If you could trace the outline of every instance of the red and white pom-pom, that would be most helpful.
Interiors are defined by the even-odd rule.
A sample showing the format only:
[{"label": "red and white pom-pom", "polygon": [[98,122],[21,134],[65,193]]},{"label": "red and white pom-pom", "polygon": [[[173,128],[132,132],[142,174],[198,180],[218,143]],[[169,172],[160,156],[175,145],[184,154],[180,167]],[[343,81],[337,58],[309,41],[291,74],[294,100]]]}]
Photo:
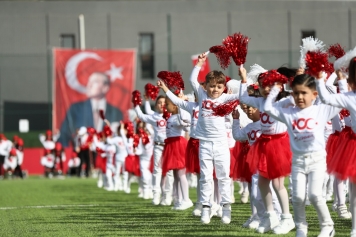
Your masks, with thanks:
[{"label": "red and white pom-pom", "polygon": [[142,100],[140,91],[136,90],[132,92],[132,101],[134,105],[135,106],[140,105],[142,104]]},{"label": "red and white pom-pom", "polygon": [[170,114],[164,106],[163,111],[163,113],[162,117],[166,120],[168,120],[171,115],[171,112]]},{"label": "red and white pom-pom", "polygon": [[225,38],[222,43],[225,46],[236,65],[241,66],[239,65],[243,65],[246,62],[247,50],[249,39],[248,37],[243,35],[239,32],[234,34],[230,36],[230,35]]},{"label": "red and white pom-pom", "polygon": [[266,72],[261,74],[260,77],[262,80],[262,87],[271,86],[275,84],[275,83],[279,83],[284,84],[288,82],[288,78],[285,76],[277,72],[277,70],[270,70]]},{"label": "red and white pom-pom", "polygon": [[307,69],[307,73],[313,76],[317,76],[321,71],[329,72],[330,70],[330,64],[328,60],[328,54],[320,51],[315,51],[317,52],[308,52],[306,55],[305,60]]},{"label": "red and white pom-pom", "polygon": [[340,70],[345,74],[349,73],[348,72],[348,69],[350,62],[351,59],[355,57],[356,57],[356,47],[353,49],[348,51],[345,55],[338,59],[334,62],[334,67],[335,71]]},{"label": "red and white pom-pom", "polygon": [[184,81],[180,72],[178,70],[178,72],[160,71],[157,75],[157,77],[161,79],[171,91],[174,91],[178,89],[180,90],[184,90]]},{"label": "red and white pom-pom", "polygon": [[239,100],[232,100],[225,103],[215,106],[214,105],[212,109],[213,111],[212,115],[217,116],[223,117],[233,112],[239,104]]},{"label": "red and white pom-pom", "polygon": [[145,86],[145,91],[146,97],[147,95],[150,99],[155,100],[156,100],[157,97],[160,89],[158,86],[154,86],[153,84],[149,83],[148,82]]},{"label": "red and white pom-pom", "polygon": [[138,134],[134,134],[133,137],[133,147],[136,148],[138,147],[139,143],[140,136]]},{"label": "red and white pom-pom", "polygon": [[210,47],[209,51],[215,55],[222,69],[226,69],[230,64],[231,63],[230,59],[230,55],[228,51],[225,46],[221,45],[216,45],[218,46],[214,46]]},{"label": "red and white pom-pom", "polygon": [[261,65],[255,64],[251,66],[250,65],[250,70],[247,75],[247,78],[252,81],[252,84],[256,83],[260,74],[263,73],[267,72],[267,70],[260,66]]},{"label": "red and white pom-pom", "polygon": [[302,46],[300,46],[300,50],[301,56],[300,55],[299,65],[301,68],[305,68],[306,66],[306,60],[305,62],[306,54],[309,52],[317,52],[317,51],[321,52],[325,52],[325,47],[324,43],[316,38],[314,39],[312,36],[302,39]]},{"label": "red and white pom-pom", "polygon": [[99,114],[101,119],[105,120],[104,110],[103,112],[103,110],[99,110]]},{"label": "red and white pom-pom", "polygon": [[336,42],[336,44],[329,46],[328,50],[327,51],[329,55],[329,58],[334,57],[337,59],[338,59],[345,55],[346,52],[345,51],[338,42],[337,44]]}]

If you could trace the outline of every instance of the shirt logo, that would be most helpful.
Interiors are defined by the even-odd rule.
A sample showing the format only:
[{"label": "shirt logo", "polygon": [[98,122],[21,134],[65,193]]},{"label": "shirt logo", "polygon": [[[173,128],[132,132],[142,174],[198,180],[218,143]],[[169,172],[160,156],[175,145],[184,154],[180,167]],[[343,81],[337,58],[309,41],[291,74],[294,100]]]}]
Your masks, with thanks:
[{"label": "shirt logo", "polygon": [[292,126],[294,131],[296,127],[299,130],[305,130],[303,129],[311,130],[315,128],[315,127],[318,123],[312,118],[306,118],[308,119],[302,118],[297,119],[299,120],[294,120]]},{"label": "shirt logo", "polygon": [[157,121],[157,127],[165,127],[166,125],[166,120],[161,120]]},{"label": "shirt logo", "polygon": [[264,113],[260,113],[260,117],[261,123],[266,124],[274,124],[272,123],[275,122],[270,120],[270,116],[266,113],[262,112]]},{"label": "shirt logo", "polygon": [[251,130],[251,131],[247,133],[248,137],[250,141],[255,141],[260,130]]}]

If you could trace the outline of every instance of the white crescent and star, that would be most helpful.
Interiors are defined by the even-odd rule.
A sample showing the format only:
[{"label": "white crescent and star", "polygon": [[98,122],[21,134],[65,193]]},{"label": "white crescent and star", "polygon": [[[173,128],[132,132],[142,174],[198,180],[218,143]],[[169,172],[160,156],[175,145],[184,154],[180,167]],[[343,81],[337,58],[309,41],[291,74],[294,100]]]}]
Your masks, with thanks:
[{"label": "white crescent and star", "polygon": [[[102,58],[97,54],[92,52],[81,52],[72,56],[68,61],[65,68],[65,76],[68,86],[74,90],[80,93],[85,94],[86,92],[86,87],[79,82],[76,74],[77,68],[80,63],[86,59],[94,59],[102,62]],[[123,76],[122,73],[123,67],[116,67],[114,63],[110,63],[110,70],[104,72],[110,77],[111,82],[115,81],[116,79],[123,80]]]}]

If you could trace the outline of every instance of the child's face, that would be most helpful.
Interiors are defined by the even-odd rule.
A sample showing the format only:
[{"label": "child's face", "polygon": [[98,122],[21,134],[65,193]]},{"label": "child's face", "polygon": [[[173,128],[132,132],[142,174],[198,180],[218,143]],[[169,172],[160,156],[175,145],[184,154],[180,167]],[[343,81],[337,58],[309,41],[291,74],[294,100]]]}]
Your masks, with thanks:
[{"label": "child's face", "polygon": [[165,105],[165,98],[161,98],[157,101],[156,105],[156,109],[158,113],[163,113],[163,109]]},{"label": "child's face", "polygon": [[219,84],[215,82],[211,81],[208,83],[206,83],[206,88],[207,94],[210,98],[215,99],[219,97],[220,97],[223,92],[225,88],[225,85],[223,84]]},{"label": "child's face", "polygon": [[263,87],[262,84],[263,79],[258,81],[259,83],[259,90],[261,95],[265,98],[267,98],[268,94],[269,95],[271,88],[270,86]]},{"label": "child's face", "polygon": [[247,107],[247,115],[249,119],[250,119],[254,122],[258,121],[260,118],[260,113],[258,109],[253,107]]},{"label": "child's face", "polygon": [[166,100],[166,108],[169,113],[176,114],[177,112],[177,107],[176,105],[171,102],[173,101],[170,101],[167,97]]},{"label": "child's face", "polygon": [[248,106],[245,104],[241,104],[240,106],[244,113],[247,114],[247,112]]},{"label": "child's face", "polygon": [[317,91],[313,90],[308,87],[304,85],[296,85],[291,89],[293,90],[292,95],[294,99],[296,106],[302,109],[309,107],[312,105],[313,100],[315,100],[317,95]]}]

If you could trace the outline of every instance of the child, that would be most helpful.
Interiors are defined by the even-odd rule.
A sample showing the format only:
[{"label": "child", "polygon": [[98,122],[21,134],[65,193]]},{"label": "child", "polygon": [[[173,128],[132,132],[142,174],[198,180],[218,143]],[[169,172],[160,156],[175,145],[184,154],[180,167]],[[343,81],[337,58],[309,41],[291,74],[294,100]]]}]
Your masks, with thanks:
[{"label": "child", "polygon": [[[264,110],[265,99],[270,92],[270,85],[264,86],[264,73],[259,74],[257,79],[260,86],[259,89],[263,98],[254,98],[249,96],[247,92],[247,81],[246,70],[240,67],[239,72],[241,79],[240,98],[240,102],[256,108],[260,110],[261,130],[261,136],[250,149],[247,158],[250,168],[254,172],[258,171],[259,175],[258,184],[266,210],[265,216],[256,231],[260,233],[265,233],[273,229],[275,234],[286,234],[292,230],[295,226],[289,210],[289,200],[287,191],[284,185],[284,177],[290,174],[291,166],[291,154],[286,126],[270,117]],[[280,223],[273,207],[272,196],[270,185],[271,181],[282,209],[281,221]],[[284,99],[283,102],[279,101],[280,106],[291,103],[289,99]]]},{"label": "child", "polygon": [[55,146],[55,142],[52,135],[52,131],[51,130],[47,130],[46,133],[46,135],[41,134],[40,133],[39,138],[44,148],[44,155],[41,159],[41,165],[44,166],[45,170],[45,176],[51,178],[53,177],[54,168],[55,164],[54,150]]},{"label": "child", "polygon": [[293,189],[293,206],[297,231],[296,236],[307,236],[307,226],[305,210],[306,184],[308,182],[308,193],[309,199],[317,211],[321,230],[318,237],[331,237],[335,235],[334,225],[324,198],[322,196],[322,189],[326,168],[326,157],[324,131],[326,123],[337,114],[340,110],[330,106],[322,104],[317,105],[313,103],[317,96],[316,87],[314,78],[306,74],[302,74],[295,77],[291,85],[293,92],[293,96],[296,106],[287,108],[282,108],[273,103],[281,89],[281,85],[275,85],[271,91],[265,103],[264,109],[271,117],[284,123],[287,125],[293,157],[292,171]]},{"label": "child", "polygon": [[[175,205],[174,210],[185,210],[193,206],[193,204],[189,197],[189,187],[186,175],[185,163],[186,157],[186,152],[187,142],[185,138],[184,139],[185,133],[189,131],[190,119],[190,115],[185,111],[181,110],[167,97],[165,103],[168,112],[172,114],[167,121],[166,131],[167,137],[165,141],[165,146],[162,154],[162,158],[163,162],[162,167],[163,177],[169,170],[173,170],[174,180],[173,184],[178,195],[178,205]],[[158,84],[166,93],[168,90],[168,88],[164,86],[163,82],[159,80]]]},{"label": "child", "polygon": [[79,158],[77,153],[74,151],[71,152],[71,157],[68,162],[68,169],[67,174],[70,176],[75,176],[76,174],[77,168],[80,164],[80,158]]},{"label": "child", "polygon": [[12,175],[18,163],[18,159],[17,152],[15,148],[11,148],[11,149],[8,156],[5,158],[3,166],[5,172],[4,174]]},{"label": "child", "polygon": [[[333,161],[338,161],[337,163],[332,162],[334,167],[328,164],[328,171],[335,174],[340,180],[344,180],[350,177],[351,189],[350,207],[352,216],[352,226],[351,237],[356,237],[356,188],[355,183],[356,171],[354,158],[356,153],[355,145],[356,143],[355,135],[356,129],[356,99],[355,95],[356,85],[356,57],[354,57],[350,60],[348,69],[349,73],[347,81],[352,91],[342,94],[329,94],[325,87],[323,77],[318,75],[317,88],[322,102],[340,108],[344,108],[348,110],[352,121],[351,128],[344,128],[347,129],[345,134],[344,141],[335,151]],[[336,71],[338,78],[343,78],[342,71]]]},{"label": "child", "polygon": [[[222,200],[220,204],[222,207],[222,214],[221,221],[225,224],[229,224],[231,220],[231,192],[229,172],[230,170],[230,153],[227,140],[225,125],[225,118],[213,115],[212,107],[216,104],[238,99],[238,94],[231,95],[223,94],[226,79],[224,74],[219,71],[212,71],[206,75],[205,90],[201,87],[197,79],[200,70],[206,59],[206,54],[199,55],[197,63],[191,74],[190,81],[195,92],[198,98],[199,106],[199,115],[196,130],[196,138],[200,139],[199,150],[200,168],[201,202],[203,206],[201,216],[201,221],[204,225],[210,223],[211,213],[211,206],[210,199],[212,192],[213,166],[215,167],[216,175],[219,185],[219,190]],[[171,92],[167,90],[166,94],[171,99],[175,95]]]}]

